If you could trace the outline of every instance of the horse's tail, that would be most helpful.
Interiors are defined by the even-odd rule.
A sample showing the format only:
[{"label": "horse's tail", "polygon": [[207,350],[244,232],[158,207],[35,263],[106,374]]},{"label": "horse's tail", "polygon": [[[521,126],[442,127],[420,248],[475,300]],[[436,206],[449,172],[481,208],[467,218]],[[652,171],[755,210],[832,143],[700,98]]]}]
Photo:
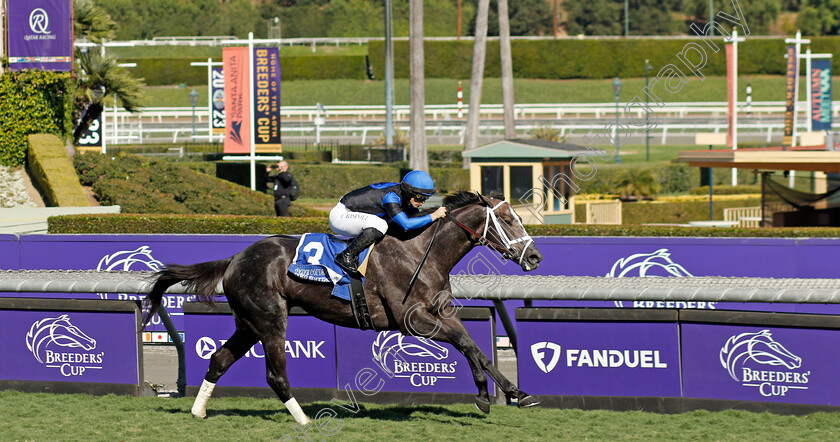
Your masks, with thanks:
[{"label": "horse's tail", "polygon": [[195,294],[198,299],[212,306],[216,295],[216,288],[221,280],[232,258],[225,259],[189,265],[169,264],[154,274],[155,282],[144,302],[147,309],[142,322],[144,328],[158,311],[160,307],[164,293],[168,288],[184,280],[187,292]]}]

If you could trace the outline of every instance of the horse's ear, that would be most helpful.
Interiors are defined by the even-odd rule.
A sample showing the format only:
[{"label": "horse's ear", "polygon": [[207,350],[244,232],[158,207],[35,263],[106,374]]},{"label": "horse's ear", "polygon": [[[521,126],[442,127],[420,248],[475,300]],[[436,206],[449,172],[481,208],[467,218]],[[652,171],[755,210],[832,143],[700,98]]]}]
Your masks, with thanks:
[{"label": "horse's ear", "polygon": [[494,191],[490,193],[489,197],[493,199],[496,199],[504,201],[506,199],[505,198],[504,194]]}]

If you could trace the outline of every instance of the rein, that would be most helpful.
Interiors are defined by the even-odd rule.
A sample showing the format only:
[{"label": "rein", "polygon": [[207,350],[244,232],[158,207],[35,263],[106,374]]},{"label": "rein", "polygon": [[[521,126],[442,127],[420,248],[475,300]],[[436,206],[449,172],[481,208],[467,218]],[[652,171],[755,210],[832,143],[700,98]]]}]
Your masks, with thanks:
[{"label": "rein", "polygon": [[420,271],[428,256],[432,245],[434,242],[441,223],[436,223],[431,240],[424,254],[422,259],[414,273],[409,283],[407,291],[405,296],[402,302],[405,303],[418,276]]},{"label": "rein", "polygon": [[507,257],[510,252],[508,248],[497,242],[489,239],[464,224],[458,220],[447,211],[446,217],[468,233],[477,238],[480,244],[489,246],[503,255]]}]

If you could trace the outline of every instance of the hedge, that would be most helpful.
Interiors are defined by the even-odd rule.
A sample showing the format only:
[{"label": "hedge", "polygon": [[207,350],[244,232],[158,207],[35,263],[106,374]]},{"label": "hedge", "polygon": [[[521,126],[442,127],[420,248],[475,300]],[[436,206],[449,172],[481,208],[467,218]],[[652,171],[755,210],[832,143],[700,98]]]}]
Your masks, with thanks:
[{"label": "hedge", "polygon": [[[645,77],[643,60],[648,59],[655,68],[653,76],[664,66],[671,63],[679,65],[686,75],[696,78],[685,70],[676,57],[687,43],[699,43],[707,51],[708,62],[701,70],[704,76],[724,76],[726,70],[722,38],[711,38],[721,50],[713,54],[699,38],[687,39],[596,39],[516,40],[511,42],[513,72],[514,78],[541,79],[591,79]],[[470,78],[471,72],[473,41],[426,41],[424,45],[425,57],[425,77],[430,78]],[[748,38],[739,45],[739,75],[781,75],[785,74],[784,38]],[[394,41],[394,74],[396,78],[409,78],[409,47],[407,41]],[[500,78],[499,40],[487,41],[484,77]],[[368,45],[370,61],[376,78],[384,78],[384,41],[370,41]],[[840,57],[840,37],[811,37],[811,49],[815,52],[834,54],[835,58]]]},{"label": "hedge", "polygon": [[[290,170],[301,185],[301,198],[338,198],[351,190],[365,186],[373,182],[397,182],[400,178],[400,167],[387,165],[375,166],[345,165],[339,166],[324,164],[299,164],[291,163]],[[457,168],[430,168],[430,174],[433,178],[437,189],[442,193],[446,193],[469,188],[469,170]]]},{"label": "hedge", "polygon": [[15,72],[7,71],[0,78],[0,165],[11,166],[19,166],[24,164],[26,158],[27,136],[31,134],[52,134],[63,137],[72,131],[73,91],[72,81],[69,74],[34,70]]},{"label": "hedge", "polygon": [[[68,215],[48,218],[48,232],[52,234],[83,234],[104,233],[125,234],[140,233],[163,234],[286,234],[295,235],[311,232],[331,233],[326,217],[284,218],[245,216],[128,214],[100,214],[96,215]],[[807,228],[701,228],[670,226],[612,225],[576,225],[533,225],[525,227],[531,236],[623,236],[668,237],[773,237],[792,238],[817,237],[840,238],[840,229],[819,227]]]},{"label": "hedge", "polygon": [[[355,79],[366,79],[364,56],[307,56],[305,57],[281,57],[281,75],[283,80]],[[208,58],[183,58],[179,59],[165,58],[122,58],[121,62],[132,62],[138,65],[129,69],[133,76],[144,78],[147,85],[151,86],[172,85],[183,83],[189,85],[207,85],[207,68],[191,66],[192,62],[206,62]]]},{"label": "hedge", "polygon": [[89,206],[88,200],[73,169],[72,163],[62,141],[57,136],[48,134],[34,134],[28,136],[27,165],[35,183],[43,195],[46,205],[54,207],[80,207]]},{"label": "hedge", "polygon": [[[688,201],[672,202],[650,201],[639,201],[622,204],[622,222],[627,225],[655,223],[669,223],[684,224],[690,221],[709,220],[709,201]],[[723,219],[723,210],[726,208],[756,206],[760,205],[760,198],[746,198],[737,200],[713,201],[713,219],[719,220]],[[575,203],[575,220],[579,222],[586,220],[585,203]]]}]

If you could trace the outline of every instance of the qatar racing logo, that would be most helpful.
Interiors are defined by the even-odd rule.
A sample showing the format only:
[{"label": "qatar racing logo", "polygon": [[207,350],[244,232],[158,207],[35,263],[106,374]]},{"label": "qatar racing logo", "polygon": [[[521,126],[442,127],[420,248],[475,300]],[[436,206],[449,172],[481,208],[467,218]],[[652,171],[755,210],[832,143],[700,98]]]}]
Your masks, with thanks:
[{"label": "qatar racing logo", "polygon": [[[561,346],[552,342],[537,342],[531,346],[531,353],[534,361],[538,367],[546,374],[551,372],[556,366],[559,361],[561,353]],[[547,363],[545,361],[546,355],[544,350],[550,350],[552,354]]]},{"label": "qatar racing logo", "polygon": [[[731,378],[747,387],[756,387],[762,396],[785,396],[790,389],[808,389],[807,385],[811,372],[792,371],[800,368],[802,364],[802,359],[795,355],[781,344],[773,339],[772,334],[768,329],[752,333],[743,333],[731,336],[720,350],[719,356],[722,367],[726,369]],[[764,369],[771,367],[781,367],[774,370]]]},{"label": "qatar racing logo", "polygon": [[394,373],[396,378],[407,378],[413,387],[434,386],[439,379],[455,379],[455,370],[457,366],[457,361],[448,362],[449,350],[433,340],[415,336],[406,336],[397,331],[383,331],[378,334],[372,345],[373,359],[387,372]]},{"label": "qatar racing logo", "polygon": [[[152,256],[152,249],[145,245],[133,250],[119,251],[101,258],[97,266],[96,270],[103,271],[159,271],[164,265],[163,263]],[[98,293],[101,299],[108,299],[108,293]]]},{"label": "qatar racing logo", "polygon": [[[63,376],[80,376],[88,369],[101,369],[104,352],[94,354],[90,353],[82,353],[81,351],[90,352],[96,348],[96,341],[71,323],[69,316],[65,314],[58,317],[42,319],[33,323],[25,338],[27,347],[38,362],[50,368],[58,368]],[[70,349],[80,349],[80,351],[66,351]]]},{"label": "qatar racing logo", "polygon": [[49,17],[47,13],[44,9],[40,8],[36,8],[30,13],[29,20],[29,26],[32,32],[36,34],[52,34],[48,29],[49,23]]},{"label": "qatar racing logo", "polygon": [[[671,254],[666,248],[662,248],[650,253],[644,253],[634,254],[627,257],[618,259],[613,265],[609,272],[604,276],[609,277],[689,277],[694,276],[682,266],[674,262],[671,258]],[[616,307],[624,307],[623,301],[614,301]]]}]

